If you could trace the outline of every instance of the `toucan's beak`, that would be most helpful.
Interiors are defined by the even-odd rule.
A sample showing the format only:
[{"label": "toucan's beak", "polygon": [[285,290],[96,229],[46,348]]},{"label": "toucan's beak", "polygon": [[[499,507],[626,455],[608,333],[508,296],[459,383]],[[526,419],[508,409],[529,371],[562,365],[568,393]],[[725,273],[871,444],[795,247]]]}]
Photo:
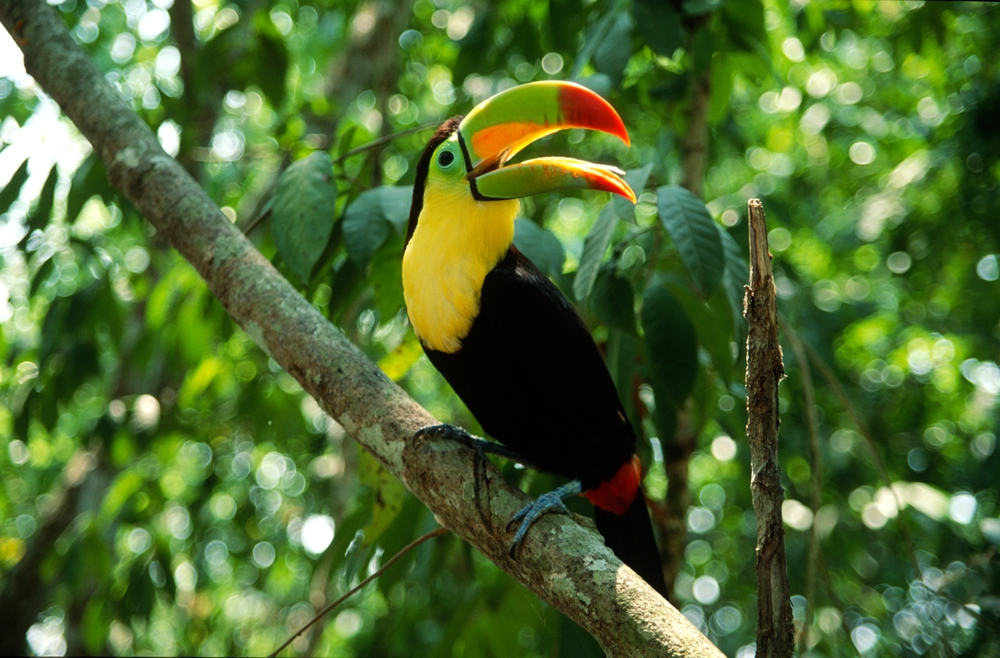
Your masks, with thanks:
[{"label": "toucan's beak", "polygon": [[635,194],[621,177],[625,173],[615,167],[562,157],[549,157],[533,159],[507,166],[508,160],[532,142],[562,129],[573,128],[594,129],[617,136],[626,143],[630,141],[622,120],[609,103],[589,89],[573,83],[557,81],[544,81],[517,86],[497,94],[478,105],[461,122],[459,130],[469,167],[468,177],[481,199],[509,199],[533,195],[543,192],[571,189],[597,189],[621,195],[635,203]]}]

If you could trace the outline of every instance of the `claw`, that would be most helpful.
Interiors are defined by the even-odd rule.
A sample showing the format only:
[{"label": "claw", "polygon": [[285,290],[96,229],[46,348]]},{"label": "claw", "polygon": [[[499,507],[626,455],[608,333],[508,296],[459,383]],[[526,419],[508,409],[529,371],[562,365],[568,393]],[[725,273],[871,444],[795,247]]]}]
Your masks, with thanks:
[{"label": "claw", "polygon": [[457,441],[470,446],[476,441],[483,441],[473,436],[463,429],[459,427],[447,424],[438,424],[436,425],[428,425],[420,428],[414,435],[414,439],[418,440],[426,438],[445,438]]},{"label": "claw", "polygon": [[447,424],[439,424],[422,427],[414,435],[415,440],[426,438],[442,438],[455,441],[476,450],[479,455],[485,459],[488,452],[534,468],[533,464],[514,452],[497,443],[473,435],[462,428]]},{"label": "claw", "polygon": [[542,495],[535,501],[529,504],[516,513],[508,523],[507,528],[508,532],[515,523],[521,523],[511,543],[509,550],[509,554],[513,559],[517,550],[523,542],[530,527],[545,514],[550,512],[568,514],[569,510],[562,501],[566,498],[582,492],[582,483],[578,480],[573,480],[565,485]]}]

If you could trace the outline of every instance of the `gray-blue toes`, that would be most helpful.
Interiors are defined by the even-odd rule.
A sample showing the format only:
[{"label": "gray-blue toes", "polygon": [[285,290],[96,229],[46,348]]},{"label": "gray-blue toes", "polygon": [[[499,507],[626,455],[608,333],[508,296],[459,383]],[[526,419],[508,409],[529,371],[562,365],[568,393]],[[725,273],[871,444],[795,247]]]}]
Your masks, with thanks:
[{"label": "gray-blue toes", "polygon": [[563,501],[565,498],[582,492],[582,483],[578,480],[574,480],[550,492],[543,494],[535,501],[527,505],[514,515],[508,524],[508,529],[516,523],[521,523],[513,539],[508,553],[513,557],[516,551],[523,542],[530,527],[545,514],[550,512],[568,514],[569,512]]}]

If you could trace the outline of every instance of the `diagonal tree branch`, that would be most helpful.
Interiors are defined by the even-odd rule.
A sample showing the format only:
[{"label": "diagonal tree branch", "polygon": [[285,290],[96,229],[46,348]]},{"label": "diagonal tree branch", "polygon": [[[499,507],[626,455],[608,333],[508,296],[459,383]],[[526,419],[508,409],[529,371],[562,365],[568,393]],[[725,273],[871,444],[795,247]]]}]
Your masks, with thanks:
[{"label": "diagonal tree branch", "polygon": [[9,32],[17,25],[26,69],[89,140],[107,168],[112,184],[127,196],[166,240],[195,266],[229,314],[337,420],[436,514],[441,523],[463,537],[518,581],[584,627],[612,655],[722,656],[702,634],[600,543],[598,536],[564,515],[548,515],[533,528],[516,561],[507,554],[506,521],[526,499],[472,450],[444,441],[413,442],[414,431],[436,421],[383,374],[285,280],[228,219],[179,164],[163,152],[151,130],[126,105],[81,48],[73,42],[61,18],[42,0],[0,0],[0,22]]}]

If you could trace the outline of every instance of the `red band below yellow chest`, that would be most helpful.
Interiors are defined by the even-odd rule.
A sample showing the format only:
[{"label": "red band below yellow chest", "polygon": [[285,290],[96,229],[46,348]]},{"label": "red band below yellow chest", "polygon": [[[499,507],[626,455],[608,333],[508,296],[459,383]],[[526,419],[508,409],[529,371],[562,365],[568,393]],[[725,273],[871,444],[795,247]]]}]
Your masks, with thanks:
[{"label": "red band below yellow chest", "polygon": [[584,496],[588,498],[595,506],[620,516],[625,515],[638,492],[641,478],[641,463],[637,455],[633,455],[632,459],[622,465],[612,478],[604,482],[596,489],[584,492]]}]

